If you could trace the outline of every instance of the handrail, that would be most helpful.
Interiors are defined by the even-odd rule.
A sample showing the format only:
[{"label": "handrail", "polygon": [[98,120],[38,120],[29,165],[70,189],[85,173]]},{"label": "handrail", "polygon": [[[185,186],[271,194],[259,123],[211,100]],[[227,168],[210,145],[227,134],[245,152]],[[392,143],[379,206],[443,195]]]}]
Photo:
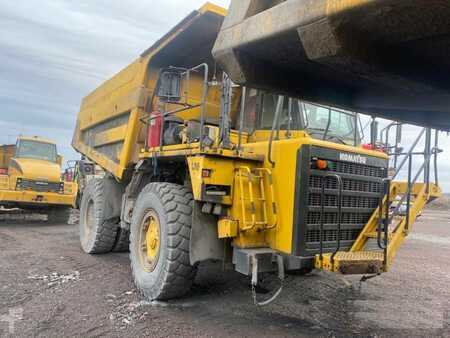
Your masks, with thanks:
[{"label": "handrail", "polygon": [[[383,194],[380,198],[379,213],[379,217],[377,225],[377,243],[379,248],[383,250],[383,262],[385,269],[387,266],[388,252],[389,228],[390,220],[389,216],[390,196],[390,189],[391,181],[389,178],[383,180],[383,192],[386,196],[386,203],[385,216],[383,220]],[[381,224],[385,225],[384,226],[384,236],[383,243],[381,243]]]},{"label": "handrail", "polygon": [[[252,173],[250,168],[246,166],[242,166],[237,168],[239,176],[239,185],[240,189],[241,209],[243,220],[244,226],[240,229],[243,231],[247,231],[253,229],[256,225],[256,220],[254,200],[253,193],[253,187],[251,181],[251,177]],[[246,216],[246,207],[245,202],[244,185],[242,175],[242,171],[246,172],[248,176],[248,182],[249,196],[250,202],[252,206],[251,221],[248,222]],[[250,223],[249,227],[246,223]]]},{"label": "handrail", "polygon": [[426,130],[426,128],[423,128],[416,139],[413,143],[409,150],[406,154],[401,163],[396,169],[396,171],[392,178],[393,179],[395,179],[400,171],[403,167],[408,159],[408,156],[413,153],[414,150],[417,145],[424,134]]}]

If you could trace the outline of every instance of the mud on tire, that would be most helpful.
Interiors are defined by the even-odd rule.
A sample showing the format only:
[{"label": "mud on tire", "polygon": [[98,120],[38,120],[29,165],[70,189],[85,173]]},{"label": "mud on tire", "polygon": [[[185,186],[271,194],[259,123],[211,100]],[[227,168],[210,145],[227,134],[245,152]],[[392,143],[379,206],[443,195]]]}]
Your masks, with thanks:
[{"label": "mud on tire", "polygon": [[79,229],[81,246],[86,253],[93,254],[98,254],[110,252],[116,244],[119,227],[120,206],[117,201],[118,188],[116,183],[110,178],[100,178],[92,179],[85,188],[81,202],[80,209]]},{"label": "mud on tire", "polygon": [[[182,296],[190,290],[196,273],[196,268],[190,265],[189,253],[193,196],[188,188],[179,185],[167,183],[150,183],[141,191],[135,206],[132,219],[130,237],[130,256],[133,275],[136,286],[145,297],[152,300],[166,300]],[[153,213],[159,218],[159,251],[158,256],[151,269],[146,269],[142,262],[142,253],[141,240],[145,218],[149,211]]]}]

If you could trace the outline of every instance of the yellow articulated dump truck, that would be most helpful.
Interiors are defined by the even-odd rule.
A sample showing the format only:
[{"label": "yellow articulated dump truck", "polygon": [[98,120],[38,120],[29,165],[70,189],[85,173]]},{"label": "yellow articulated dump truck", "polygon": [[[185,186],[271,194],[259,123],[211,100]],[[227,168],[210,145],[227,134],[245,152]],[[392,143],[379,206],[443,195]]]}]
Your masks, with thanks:
[{"label": "yellow articulated dump truck", "polygon": [[6,145],[0,146],[0,205],[6,209],[17,208],[27,211],[47,214],[49,223],[68,223],[71,209],[75,202],[77,189],[75,184],[61,180],[61,167],[62,157],[57,154],[56,143],[37,137],[26,137],[20,136],[15,145]]},{"label": "yellow articulated dump truck", "polygon": [[[127,67],[87,96],[82,102],[73,139],[73,147],[91,161],[104,169],[106,177],[90,180],[84,190],[80,208],[80,241],[85,252],[95,254],[123,250],[129,247],[133,278],[139,290],[150,299],[169,299],[181,296],[190,289],[199,263],[208,260],[220,261],[251,278],[251,285],[256,286],[260,273],[277,273],[282,281],[286,271],[308,272],[316,268],[344,274],[378,275],[387,271],[419,212],[429,200],[440,195],[439,187],[430,181],[430,161],[440,151],[431,145],[433,130],[425,129],[420,136],[426,138],[425,162],[416,175],[409,170],[409,181],[400,183],[394,179],[419,151],[413,147],[406,153],[396,153],[396,174],[390,164],[390,146],[377,141],[376,120],[372,124],[372,143],[362,145],[360,124],[356,113],[302,101],[297,98],[265,90],[235,85],[215,61],[211,53],[226,13],[222,8],[208,4],[193,12]],[[391,206],[393,201],[408,208],[406,216]]]}]

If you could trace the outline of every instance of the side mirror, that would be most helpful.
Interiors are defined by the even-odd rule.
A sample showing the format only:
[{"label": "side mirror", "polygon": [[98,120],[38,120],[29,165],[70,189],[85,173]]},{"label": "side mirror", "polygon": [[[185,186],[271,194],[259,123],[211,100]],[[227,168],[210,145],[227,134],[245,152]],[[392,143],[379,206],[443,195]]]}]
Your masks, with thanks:
[{"label": "side mirror", "polygon": [[157,95],[162,101],[170,103],[173,102],[179,102],[181,99],[181,85],[182,75],[180,71],[176,70],[168,69],[170,70],[165,70],[161,72],[159,80],[159,86],[157,90]]},{"label": "side mirror", "polygon": [[58,163],[61,167],[63,163],[63,156],[59,155],[57,155],[57,160],[56,158],[57,165]]}]

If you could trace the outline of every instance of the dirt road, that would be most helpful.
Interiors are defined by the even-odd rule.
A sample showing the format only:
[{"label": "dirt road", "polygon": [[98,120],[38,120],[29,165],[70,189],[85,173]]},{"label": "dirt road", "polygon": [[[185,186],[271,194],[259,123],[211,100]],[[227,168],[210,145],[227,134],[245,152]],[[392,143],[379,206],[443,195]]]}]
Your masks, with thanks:
[{"label": "dirt road", "polygon": [[168,303],[148,303],[137,295],[131,281],[128,254],[111,254],[100,256],[90,256],[81,252],[78,240],[77,226],[72,225],[50,226],[38,221],[0,222],[0,336],[44,336],[48,337],[79,336],[87,337],[108,336],[156,336],[160,337],[171,336],[241,336],[258,337],[281,336],[408,336],[412,334],[422,336],[450,336],[450,266],[447,261],[450,256],[450,211],[425,211],[406,244],[401,250],[391,272],[360,285],[356,279],[344,280],[332,275],[316,272],[303,277],[289,276],[283,293],[275,303],[263,308],[256,308],[252,303],[248,279],[235,273],[223,273],[220,266],[211,264],[202,266],[191,294],[183,299]]}]

